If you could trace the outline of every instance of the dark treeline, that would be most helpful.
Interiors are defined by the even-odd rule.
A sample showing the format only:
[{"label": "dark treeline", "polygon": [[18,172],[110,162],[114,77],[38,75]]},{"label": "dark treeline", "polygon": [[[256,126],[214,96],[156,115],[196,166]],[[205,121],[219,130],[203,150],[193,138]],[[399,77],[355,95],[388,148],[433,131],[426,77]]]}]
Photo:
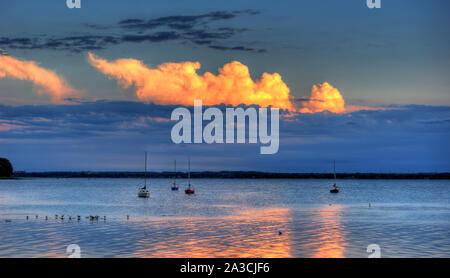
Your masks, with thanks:
[{"label": "dark treeline", "polygon": [[[258,179],[333,179],[333,173],[276,173],[254,172],[228,171],[222,171],[220,172],[191,172],[191,178],[210,178],[233,179],[247,179],[251,178]],[[73,178],[144,178],[144,172],[90,172],[86,171],[84,172],[15,172],[13,177],[20,178],[34,177]],[[450,179],[450,173],[337,173],[337,179]],[[174,178],[174,172],[147,172],[147,178]],[[177,178],[187,178],[187,173],[177,172]]]},{"label": "dark treeline", "polygon": [[0,178],[8,178],[12,176],[13,172],[13,167],[9,160],[5,158],[0,158]]}]

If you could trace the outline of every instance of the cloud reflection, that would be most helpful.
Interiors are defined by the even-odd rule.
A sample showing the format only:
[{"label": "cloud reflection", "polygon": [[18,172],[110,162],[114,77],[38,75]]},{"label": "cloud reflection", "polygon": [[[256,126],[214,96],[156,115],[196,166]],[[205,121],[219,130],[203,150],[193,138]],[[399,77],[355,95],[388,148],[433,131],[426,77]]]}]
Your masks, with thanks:
[{"label": "cloud reflection", "polygon": [[319,209],[317,215],[319,222],[318,228],[314,230],[313,233],[316,238],[311,244],[312,250],[311,256],[315,258],[341,258],[345,257],[345,252],[347,244],[345,237],[345,231],[343,226],[341,223],[341,214],[343,207],[340,205],[335,205],[331,206],[326,206]]},{"label": "cloud reflection", "polygon": [[156,225],[169,226],[169,230],[165,229],[166,235],[163,240],[155,242],[155,238],[160,236],[151,232],[155,230],[155,221],[150,221],[136,223],[149,236],[141,238],[137,244],[133,257],[168,257],[172,258],[183,257],[197,258],[202,257],[238,257],[249,258],[253,257],[276,258],[292,257],[290,234],[277,235],[279,230],[286,230],[286,223],[291,221],[289,209],[271,208],[269,209],[254,209],[243,211],[238,214],[217,218],[198,219],[194,218],[179,218],[167,220],[162,223]]}]

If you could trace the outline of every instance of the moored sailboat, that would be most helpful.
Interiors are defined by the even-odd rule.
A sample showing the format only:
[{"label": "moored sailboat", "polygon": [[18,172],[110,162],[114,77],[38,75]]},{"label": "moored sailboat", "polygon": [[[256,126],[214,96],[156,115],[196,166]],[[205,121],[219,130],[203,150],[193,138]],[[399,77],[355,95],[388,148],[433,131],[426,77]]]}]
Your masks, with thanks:
[{"label": "moored sailboat", "polygon": [[145,164],[144,181],[144,185],[143,187],[139,189],[138,196],[138,197],[143,198],[149,198],[150,196],[150,194],[148,190],[147,189],[146,183],[147,173],[147,152],[145,152]]},{"label": "moored sailboat", "polygon": [[171,188],[172,191],[178,191],[179,188],[178,187],[176,183],[176,174],[177,176],[176,167],[176,159],[174,162],[174,179],[173,184]]},{"label": "moored sailboat", "polygon": [[191,188],[190,179],[190,156],[188,159],[188,187],[185,191],[185,193],[189,195],[194,194],[195,194],[195,190]]},{"label": "moored sailboat", "polygon": [[334,188],[330,190],[330,193],[339,193],[339,188],[337,187],[336,176],[336,164],[334,160],[334,184],[333,186]]}]

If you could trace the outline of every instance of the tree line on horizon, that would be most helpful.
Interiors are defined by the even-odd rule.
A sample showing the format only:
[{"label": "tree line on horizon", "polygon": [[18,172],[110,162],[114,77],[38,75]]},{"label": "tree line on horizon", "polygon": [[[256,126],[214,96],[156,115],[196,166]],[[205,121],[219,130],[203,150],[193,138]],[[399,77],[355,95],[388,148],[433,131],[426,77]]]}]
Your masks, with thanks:
[{"label": "tree line on horizon", "polygon": [[8,159],[4,158],[0,158],[0,178],[7,178],[11,177],[13,173],[13,169],[12,165]]},{"label": "tree line on horizon", "polygon": [[[14,173],[14,177],[19,178],[36,177],[47,178],[45,177],[58,178],[145,178],[174,178],[175,172],[118,172],[114,171],[108,172],[83,171],[75,172],[27,172],[21,171]],[[210,178],[233,179],[320,179],[331,179],[334,177],[333,173],[276,173],[245,171],[224,171],[214,172],[206,171],[204,172],[191,172],[191,178]],[[450,179],[450,173],[336,173],[337,179]],[[177,172],[176,175],[179,179],[187,178],[187,172]]]}]

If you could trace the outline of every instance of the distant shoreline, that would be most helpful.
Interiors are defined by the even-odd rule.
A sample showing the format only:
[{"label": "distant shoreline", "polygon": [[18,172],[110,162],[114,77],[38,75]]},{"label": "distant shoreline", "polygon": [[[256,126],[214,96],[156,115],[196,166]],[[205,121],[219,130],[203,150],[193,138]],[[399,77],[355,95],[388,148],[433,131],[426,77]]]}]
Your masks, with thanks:
[{"label": "distant shoreline", "polygon": [[[271,173],[263,172],[229,171],[222,171],[218,172],[191,172],[191,178],[209,178],[232,179],[333,179],[333,173]],[[144,178],[144,172],[97,172],[91,171],[69,172],[15,172],[12,178],[99,178]],[[450,179],[450,173],[336,173],[338,179],[424,179],[445,180]],[[174,172],[147,172],[147,178],[174,178]],[[181,172],[177,172],[177,178],[187,178],[187,173]]]}]

